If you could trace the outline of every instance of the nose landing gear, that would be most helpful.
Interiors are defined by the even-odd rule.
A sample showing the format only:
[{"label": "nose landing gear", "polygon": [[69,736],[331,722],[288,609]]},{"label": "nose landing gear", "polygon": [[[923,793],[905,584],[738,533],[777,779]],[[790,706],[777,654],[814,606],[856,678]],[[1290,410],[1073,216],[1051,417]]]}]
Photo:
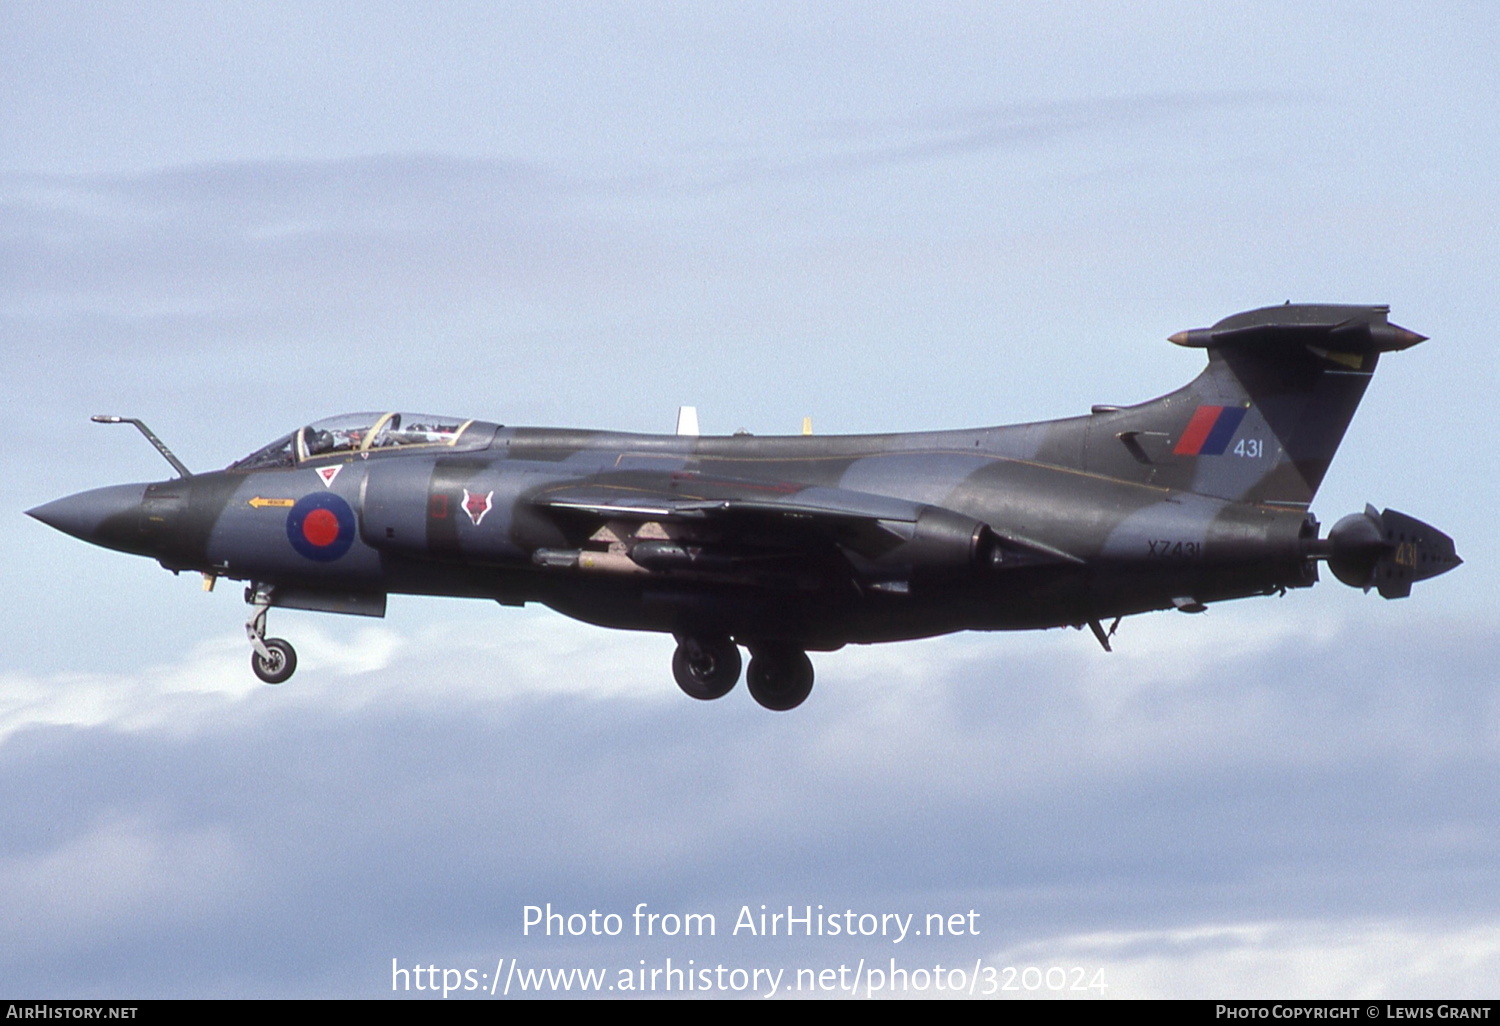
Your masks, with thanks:
[{"label": "nose landing gear", "polygon": [[267,614],[271,603],[270,591],[265,587],[253,586],[246,591],[246,600],[253,608],[252,615],[246,623],[246,633],[253,650],[251,660],[252,670],[260,680],[268,684],[280,684],[290,678],[295,671],[298,661],[293,646],[282,638],[265,638]]}]

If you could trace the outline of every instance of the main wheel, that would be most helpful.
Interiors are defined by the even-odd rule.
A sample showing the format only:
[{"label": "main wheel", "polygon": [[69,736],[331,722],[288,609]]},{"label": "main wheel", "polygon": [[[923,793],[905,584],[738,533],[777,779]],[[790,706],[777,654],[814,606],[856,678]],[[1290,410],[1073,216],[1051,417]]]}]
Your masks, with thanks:
[{"label": "main wheel", "polygon": [[270,658],[266,658],[256,651],[252,651],[252,668],[257,677],[267,684],[279,684],[290,678],[296,669],[297,659],[294,648],[287,641],[277,638],[269,638],[263,640],[270,654]]},{"label": "main wheel", "polygon": [[689,696],[701,700],[719,699],[734,687],[740,676],[742,664],[738,648],[732,641],[726,638],[708,641],[686,638],[680,642],[673,656],[672,665],[674,677],[680,688]]},{"label": "main wheel", "polygon": [[747,686],[753,698],[765,708],[775,711],[787,711],[800,705],[809,695],[814,683],[814,670],[810,660],[804,651],[789,647],[776,646],[752,650],[752,657],[746,676]]}]

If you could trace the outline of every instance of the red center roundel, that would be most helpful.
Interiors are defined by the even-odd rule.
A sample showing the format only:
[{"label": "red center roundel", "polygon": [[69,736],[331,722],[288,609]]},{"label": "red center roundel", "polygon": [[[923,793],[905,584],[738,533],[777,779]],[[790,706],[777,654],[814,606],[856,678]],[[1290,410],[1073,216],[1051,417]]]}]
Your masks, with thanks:
[{"label": "red center roundel", "polygon": [[303,521],[302,532],[307,541],[315,546],[322,547],[330,545],[337,539],[339,532],[338,518],[329,510],[320,508],[309,511]]}]

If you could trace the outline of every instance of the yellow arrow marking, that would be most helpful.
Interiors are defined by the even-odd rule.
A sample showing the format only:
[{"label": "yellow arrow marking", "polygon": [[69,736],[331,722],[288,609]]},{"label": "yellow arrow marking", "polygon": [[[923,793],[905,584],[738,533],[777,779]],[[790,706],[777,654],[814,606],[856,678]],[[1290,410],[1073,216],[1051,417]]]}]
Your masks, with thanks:
[{"label": "yellow arrow marking", "polygon": [[248,500],[248,504],[254,508],[275,507],[288,508],[294,506],[295,500],[288,498],[268,498],[257,496]]}]

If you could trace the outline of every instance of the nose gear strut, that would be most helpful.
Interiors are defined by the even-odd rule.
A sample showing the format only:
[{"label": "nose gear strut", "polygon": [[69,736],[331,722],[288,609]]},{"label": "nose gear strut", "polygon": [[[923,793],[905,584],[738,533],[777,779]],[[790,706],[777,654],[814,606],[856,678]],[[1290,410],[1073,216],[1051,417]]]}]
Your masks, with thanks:
[{"label": "nose gear strut", "polygon": [[259,679],[268,684],[279,684],[290,678],[296,670],[297,658],[293,646],[282,638],[265,638],[266,620],[272,597],[270,588],[262,585],[253,585],[246,590],[245,600],[254,608],[252,614],[246,623],[246,633],[253,650],[251,661],[253,671]]}]

